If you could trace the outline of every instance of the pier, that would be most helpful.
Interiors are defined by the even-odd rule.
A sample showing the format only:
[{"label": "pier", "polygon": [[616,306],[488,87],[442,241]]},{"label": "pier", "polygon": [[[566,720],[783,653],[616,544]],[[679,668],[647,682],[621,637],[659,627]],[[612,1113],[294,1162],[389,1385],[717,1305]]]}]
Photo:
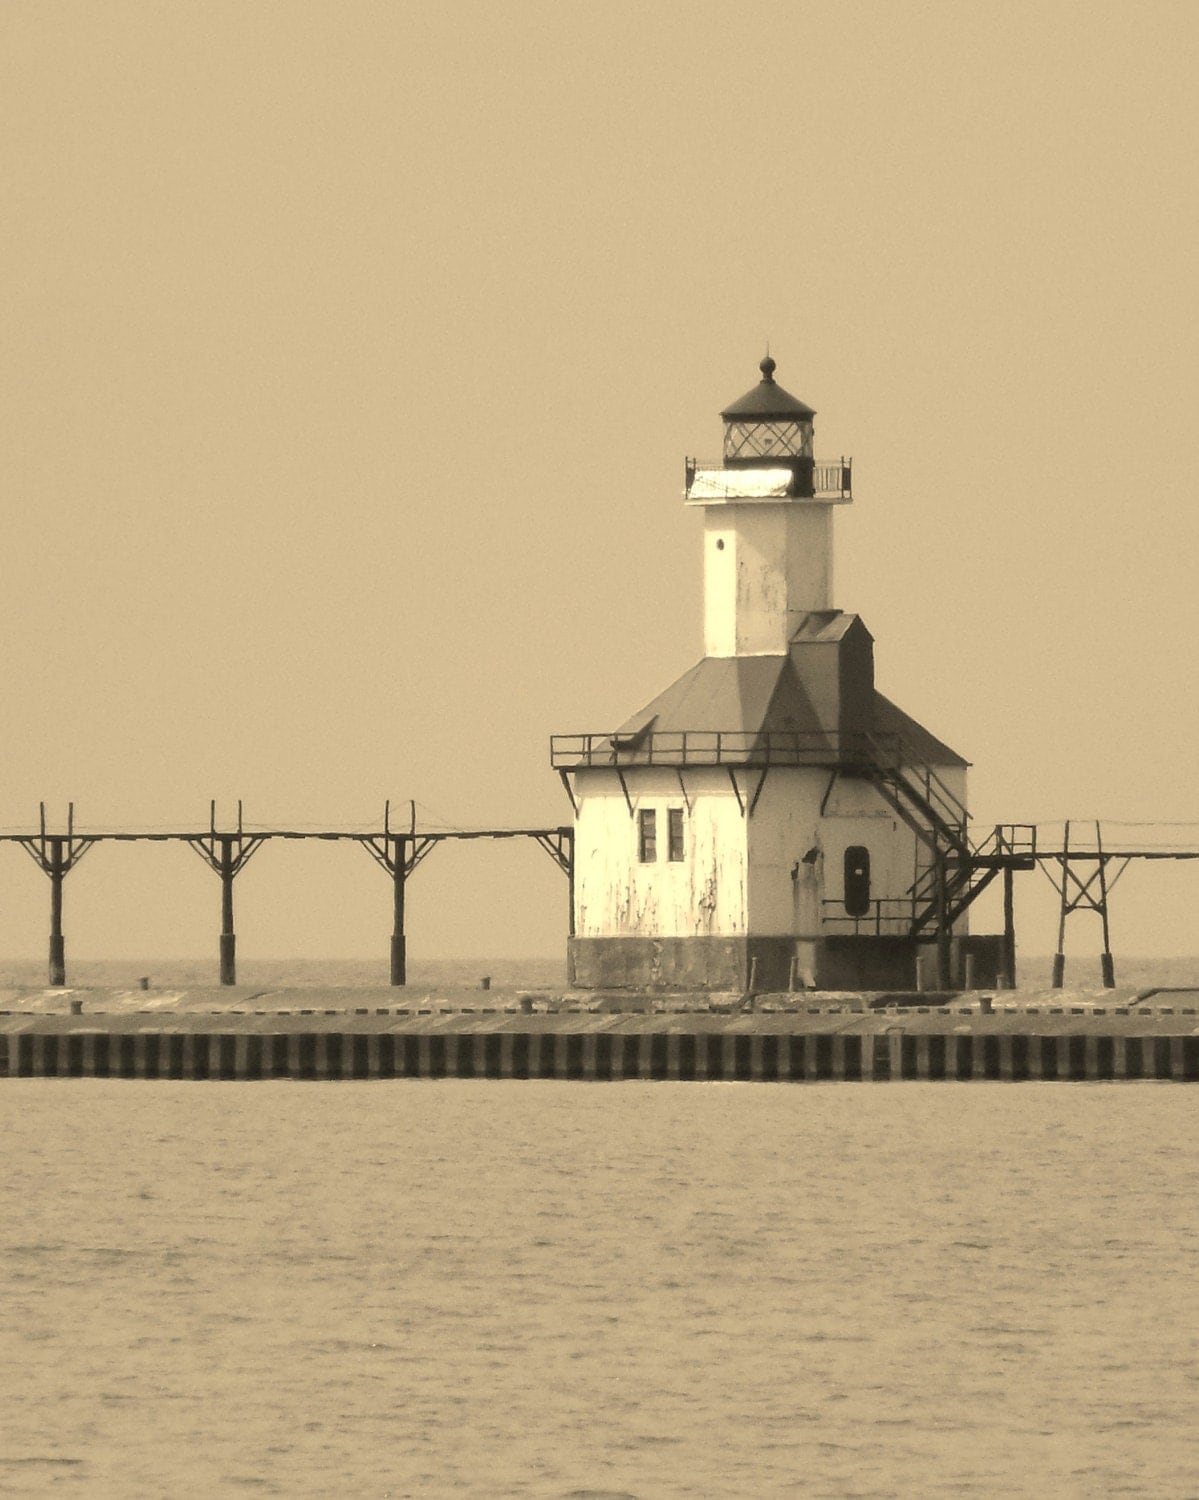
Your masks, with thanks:
[{"label": "pier", "polygon": [[[386,992],[295,992],[246,996],[259,1007],[130,1010],[127,994],[91,992],[82,1011],[0,1010],[0,1077],[217,1081],[314,1081],[455,1079],[792,1083],[947,1082],[1199,1082],[1199,991],[1120,994],[1115,1004],[1051,1004],[1043,996],[1008,1005],[991,996],[927,996],[935,1003],[898,1005],[888,996],[765,997],[749,1012],[732,996],[658,1002],[636,1013],[614,1009],[619,1000],[527,993],[504,1005],[429,1002],[409,1007],[363,1004]],[[171,997],[198,1008],[203,996]]]}]

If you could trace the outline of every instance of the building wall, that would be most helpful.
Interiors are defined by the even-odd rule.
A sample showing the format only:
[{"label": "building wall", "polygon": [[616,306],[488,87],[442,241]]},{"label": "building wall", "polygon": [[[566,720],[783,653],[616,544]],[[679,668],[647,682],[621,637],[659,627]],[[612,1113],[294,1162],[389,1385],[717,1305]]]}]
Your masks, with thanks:
[{"label": "building wall", "polygon": [[[855,925],[843,908],[845,851],[862,845],[870,852],[870,898],[904,898],[926,856],[915,834],[865,781],[816,769],[773,766],[765,775],[752,816],[748,812],[761,771],[736,771],[744,814],[725,768],[684,769],[685,796],[674,768],[625,768],[632,814],[614,770],[582,770],[576,776],[575,933],[570,946],[571,979],[584,987],[735,988],[742,983],[783,989],[790,981],[792,961],[799,984],[912,986],[915,982],[916,946],[908,937],[907,907],[890,909],[877,927],[872,913]],[[638,858],[641,810],[656,812],[656,858],[650,863]],[[683,860],[669,860],[669,809],[683,811]],[[956,768],[942,776],[964,800],[965,770]],[[968,927],[964,916],[955,929],[963,937]]]},{"label": "building wall", "polygon": [[[795,937],[813,941],[827,932],[853,932],[848,921],[825,922],[826,913],[843,918],[845,852],[856,844],[870,851],[870,898],[903,898],[927,858],[915,835],[867,781],[838,775],[830,786],[829,770],[772,766],[767,772],[752,815],[747,814],[761,772],[744,768],[735,772],[746,814],[742,813],[725,768],[684,769],[685,795],[673,768],[627,768],[625,774],[633,816],[614,770],[583,770],[576,777],[575,930],[579,937],[627,935],[649,937],[742,935]],[[640,810],[656,811],[656,859],[648,864],[639,859]],[[673,807],[683,812],[684,858],[678,862],[669,861],[668,811]],[[965,770],[948,770],[943,777],[964,798]],[[882,932],[906,931],[906,923],[897,912],[883,923]],[[873,930],[873,916],[858,931]],[[957,930],[967,931],[964,916]]]},{"label": "building wall", "polygon": [[[684,773],[689,810],[674,769],[632,768],[625,771],[633,816],[614,770],[582,770],[576,776],[575,869],[575,930],[578,937],[625,936],[649,937],[742,935],[746,924],[746,828],[726,772],[718,768],[686,769]],[[639,811],[644,808],[657,812],[657,858],[652,864],[639,861]],[[678,863],[668,860],[668,808],[684,810],[684,859]]]},{"label": "building wall", "polygon": [[[825,923],[830,933],[848,933],[854,930],[845,920],[845,853],[852,846],[864,846],[870,853],[870,898],[889,901],[905,897],[915,879],[920,842],[869,781],[838,776],[829,796],[823,828],[825,884],[826,898],[838,904],[825,910],[838,921]],[[883,932],[906,932],[908,925],[906,913],[883,925]],[[860,932],[872,931],[873,916],[862,921]]]},{"label": "building wall", "polygon": [[864,845],[871,853],[871,896],[900,896],[911,883],[913,834],[893,814],[868,782],[836,778],[822,816],[821,803],[829,787],[829,770],[773,768],[767,774],[749,829],[748,915],[751,933],[766,935],[787,934],[814,939],[822,934],[823,898],[842,899],[844,851],[851,845]]}]

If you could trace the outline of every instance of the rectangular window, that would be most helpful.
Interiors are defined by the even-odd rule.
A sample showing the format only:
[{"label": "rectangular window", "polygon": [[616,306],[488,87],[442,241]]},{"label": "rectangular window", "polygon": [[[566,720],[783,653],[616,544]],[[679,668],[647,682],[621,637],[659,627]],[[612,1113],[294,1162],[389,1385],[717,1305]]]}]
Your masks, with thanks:
[{"label": "rectangular window", "polygon": [[656,812],[652,809],[641,809],[638,814],[639,834],[639,860],[643,863],[653,862],[657,859],[656,848]]},{"label": "rectangular window", "polygon": [[684,860],[684,833],[683,808],[669,808],[668,813],[668,859],[672,862],[680,862]]}]

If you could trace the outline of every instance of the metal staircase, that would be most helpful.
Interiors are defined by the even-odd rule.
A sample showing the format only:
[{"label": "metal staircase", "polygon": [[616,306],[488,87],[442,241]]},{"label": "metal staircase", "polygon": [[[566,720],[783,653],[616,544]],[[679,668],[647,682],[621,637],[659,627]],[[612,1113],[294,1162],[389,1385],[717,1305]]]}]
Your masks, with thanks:
[{"label": "metal staircase", "polygon": [[929,941],[947,937],[962,914],[1003,869],[1029,867],[1035,855],[1035,829],[1032,825],[998,824],[976,843],[970,839],[968,810],[948,785],[902,735],[865,736],[867,755],[860,771],[872,781],[882,798],[917,836],[917,869],[906,895],[911,904],[910,935]]}]

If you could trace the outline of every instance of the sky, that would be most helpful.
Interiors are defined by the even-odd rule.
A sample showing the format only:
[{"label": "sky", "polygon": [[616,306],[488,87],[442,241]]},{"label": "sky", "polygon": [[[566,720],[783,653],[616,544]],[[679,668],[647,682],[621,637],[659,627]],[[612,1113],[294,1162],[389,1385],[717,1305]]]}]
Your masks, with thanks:
[{"label": "sky", "polygon": [[[815,408],[818,455],[853,455],[855,504],[838,513],[836,602],[872,629],[879,687],[971,761],[971,810],[979,820],[1195,823],[1156,835],[1199,842],[1195,456],[1199,344],[1194,305],[1199,8],[1189,3],[852,3],[412,3],[11,1],[0,8],[0,257],[5,730],[0,828],[19,831],[74,807],[80,827],[200,828],[210,807],[260,826],[368,827],[413,798],[425,826],[556,826],[571,810],[547,757],[550,733],[613,728],[702,654],[700,521],[682,506],[683,457],[719,452],[719,409],[753,385],[768,340],[781,383]],[[409,882],[409,951],[427,956],[555,954],[565,946],[566,880],[535,845],[475,845],[433,851]],[[268,846],[237,881],[241,955],[387,958],[388,879],[355,845]],[[68,955],[215,957],[220,887],[186,846],[100,846],[66,882]],[[1113,948],[1132,953],[1199,953],[1199,864],[1132,867],[1113,898]],[[0,957],[44,954],[48,884],[15,844],[0,846]],[[1021,951],[1053,950],[1057,898],[1038,872],[1016,881]],[[1071,945],[1098,952],[1094,918],[1076,917]]]}]

